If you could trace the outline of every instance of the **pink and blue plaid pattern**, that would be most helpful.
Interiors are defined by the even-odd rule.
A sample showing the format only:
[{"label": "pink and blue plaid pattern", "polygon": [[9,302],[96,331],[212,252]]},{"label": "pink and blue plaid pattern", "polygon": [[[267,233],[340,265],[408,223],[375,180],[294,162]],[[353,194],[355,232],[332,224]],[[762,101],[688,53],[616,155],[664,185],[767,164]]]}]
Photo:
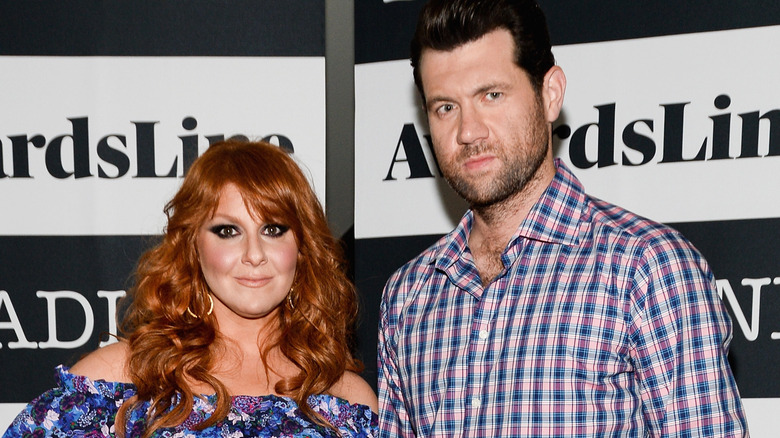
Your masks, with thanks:
[{"label": "pink and blue plaid pattern", "polygon": [[686,239],[673,230],[586,195],[580,183],[561,162],[556,162],[557,176],[516,233],[503,256],[505,270],[488,287],[483,289],[466,242],[473,218],[469,211],[456,229],[399,270],[389,280],[383,296],[380,325],[379,366],[380,430],[383,437],[602,437],[705,437],[747,436],[747,426],[737,388],[726,358],[731,337],[730,319],[717,294],[713,276],[706,262]]}]

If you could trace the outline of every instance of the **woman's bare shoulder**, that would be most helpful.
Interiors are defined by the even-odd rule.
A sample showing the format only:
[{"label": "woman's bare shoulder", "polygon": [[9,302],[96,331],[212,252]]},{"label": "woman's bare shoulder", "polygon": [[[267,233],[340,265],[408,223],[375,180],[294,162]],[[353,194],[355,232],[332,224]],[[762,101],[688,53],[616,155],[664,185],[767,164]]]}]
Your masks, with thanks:
[{"label": "woman's bare shoulder", "polygon": [[368,406],[373,412],[378,412],[378,399],[372,387],[358,374],[350,371],[346,371],[335,385],[331,388],[330,393],[335,396],[348,400],[352,404],[362,404]]},{"label": "woman's bare shoulder", "polygon": [[125,341],[120,341],[115,343],[105,346],[88,354],[70,368],[70,372],[74,374],[86,376],[92,380],[103,380],[117,382],[130,382],[126,366],[129,355],[129,348]]}]

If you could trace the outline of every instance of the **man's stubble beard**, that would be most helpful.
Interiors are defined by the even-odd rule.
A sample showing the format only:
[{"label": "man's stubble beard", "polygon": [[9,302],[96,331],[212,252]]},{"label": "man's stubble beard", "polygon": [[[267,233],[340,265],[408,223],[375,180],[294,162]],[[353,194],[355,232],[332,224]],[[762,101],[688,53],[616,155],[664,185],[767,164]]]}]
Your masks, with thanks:
[{"label": "man's stubble beard", "polygon": [[[510,145],[498,143],[482,143],[463,146],[454,161],[455,166],[445,166],[446,170],[442,169],[445,178],[456,193],[469,203],[471,208],[477,210],[486,210],[503,202],[522,191],[537,173],[547,157],[549,145],[549,127],[543,115],[541,102],[537,99],[534,111],[526,125],[529,131],[509,138]],[[504,165],[496,176],[484,181],[466,179],[457,172],[462,162],[468,158],[483,152],[493,152]],[[449,172],[452,167],[455,172]]]}]

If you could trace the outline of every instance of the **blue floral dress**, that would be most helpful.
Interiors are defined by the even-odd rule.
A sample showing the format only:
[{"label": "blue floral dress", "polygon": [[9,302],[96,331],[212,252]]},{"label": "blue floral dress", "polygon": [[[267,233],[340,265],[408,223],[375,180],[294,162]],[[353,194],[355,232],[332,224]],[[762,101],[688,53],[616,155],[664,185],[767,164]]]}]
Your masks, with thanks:
[{"label": "blue floral dress", "polygon": [[[5,433],[2,438],[85,437],[115,437],[114,419],[119,407],[127,399],[136,393],[135,386],[128,383],[93,381],[83,376],[71,374],[66,367],[60,366],[55,370],[58,385],[35,399],[19,414]],[[228,416],[214,426],[196,432],[192,427],[210,415],[216,399],[213,395],[202,399],[196,397],[192,411],[188,419],[178,427],[158,429],[154,436],[176,438],[213,437],[239,438],[244,437],[330,437],[337,436],[333,431],[313,423],[302,416],[298,406],[292,399],[275,395],[259,396],[234,396]],[[345,400],[331,395],[313,395],[308,398],[309,406],[337,428],[343,437],[377,437],[377,415],[364,405],[352,404]],[[141,409],[136,409],[130,414],[126,434],[128,438],[140,437],[144,429],[147,404]]]}]

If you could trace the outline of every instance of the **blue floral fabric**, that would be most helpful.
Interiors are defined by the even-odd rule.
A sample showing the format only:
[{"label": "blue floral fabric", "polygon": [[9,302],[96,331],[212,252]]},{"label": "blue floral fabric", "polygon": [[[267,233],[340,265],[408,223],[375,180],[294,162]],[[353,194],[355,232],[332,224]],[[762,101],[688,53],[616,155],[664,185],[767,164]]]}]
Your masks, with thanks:
[{"label": "blue floral fabric", "polygon": [[[121,404],[136,393],[135,386],[128,383],[93,381],[83,376],[71,374],[66,367],[60,366],[56,370],[58,386],[46,392],[34,400],[19,414],[5,433],[2,438],[82,437],[115,437],[114,419]],[[338,436],[332,430],[313,423],[303,416],[297,404],[290,398],[273,395],[259,396],[234,396],[228,416],[212,427],[198,431],[192,428],[212,413],[216,397],[212,395],[204,398],[195,398],[193,409],[188,419],[179,426],[157,430],[155,436],[175,438],[214,437],[240,438],[245,437],[303,437],[322,438]],[[338,429],[342,437],[377,437],[377,415],[364,405],[352,404],[345,400],[334,396],[321,394],[309,396],[308,405]],[[144,430],[148,403],[141,409],[136,409],[130,414],[125,435],[129,438],[140,437]]]}]

